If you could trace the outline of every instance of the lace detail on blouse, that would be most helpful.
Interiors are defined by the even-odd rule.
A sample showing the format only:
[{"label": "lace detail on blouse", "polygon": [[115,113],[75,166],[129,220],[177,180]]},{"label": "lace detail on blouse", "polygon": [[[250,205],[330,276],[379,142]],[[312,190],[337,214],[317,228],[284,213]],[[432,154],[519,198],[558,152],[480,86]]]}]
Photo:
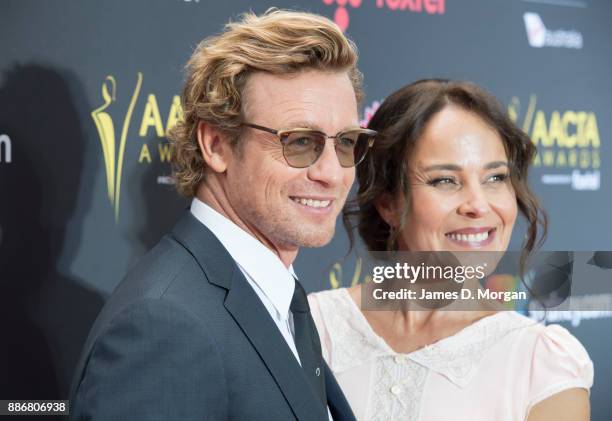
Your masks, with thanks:
[{"label": "lace detail on blouse", "polygon": [[[502,312],[480,319],[455,334],[408,354],[397,353],[371,328],[363,314],[345,289],[310,294],[309,298],[328,364],[335,375],[359,421],[420,421],[449,419],[483,421],[524,421],[531,408],[543,399],[568,388],[590,389],[593,383],[593,364],[581,343],[560,325],[546,326],[512,311]],[[481,399],[496,387],[495,399]],[[441,393],[445,404],[440,404]]]},{"label": "lace detail on blouse", "polygon": [[427,375],[427,368],[408,359],[398,360],[401,356],[394,357],[386,356],[379,359],[376,367],[374,393],[370,412],[372,421],[405,420],[417,420],[419,413],[421,400]]},{"label": "lace detail on blouse", "polygon": [[[334,372],[340,372],[362,364],[366,360],[374,359],[379,355],[383,355],[387,353],[376,340],[366,335],[364,331],[355,327],[355,317],[347,317],[347,315],[352,314],[354,303],[345,299],[339,294],[318,293],[320,308],[324,323],[331,338],[330,360],[328,363]],[[347,297],[351,300],[347,292]]]},{"label": "lace detail on blouse", "polygon": [[330,339],[329,363],[333,373],[341,373],[355,367],[368,363],[374,363],[373,392],[366,419],[374,421],[403,420],[418,420],[421,407],[421,402],[429,372],[434,371],[444,376],[459,387],[464,387],[474,375],[480,362],[489,348],[512,330],[536,323],[530,319],[511,317],[509,312],[500,312],[477,321],[455,334],[408,354],[397,353],[380,337],[374,332],[363,315],[346,290],[333,290],[315,294],[324,326]]}]

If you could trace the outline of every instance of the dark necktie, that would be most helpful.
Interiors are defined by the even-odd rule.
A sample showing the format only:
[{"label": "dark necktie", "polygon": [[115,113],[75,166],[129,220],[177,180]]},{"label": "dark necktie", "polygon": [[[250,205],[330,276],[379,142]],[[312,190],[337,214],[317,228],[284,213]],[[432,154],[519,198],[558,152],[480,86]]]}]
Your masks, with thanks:
[{"label": "dark necktie", "polygon": [[305,291],[299,282],[296,279],[294,292],[290,307],[293,316],[295,336],[294,334],[295,343],[301,363],[302,368],[316,395],[319,396],[324,405],[327,405],[323,364],[320,342],[316,328],[312,319]]}]

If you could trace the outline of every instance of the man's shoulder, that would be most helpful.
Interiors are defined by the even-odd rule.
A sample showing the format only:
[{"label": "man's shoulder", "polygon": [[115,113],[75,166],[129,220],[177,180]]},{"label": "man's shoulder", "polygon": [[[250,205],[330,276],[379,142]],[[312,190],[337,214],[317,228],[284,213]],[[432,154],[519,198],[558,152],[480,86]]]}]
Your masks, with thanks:
[{"label": "man's shoulder", "polygon": [[[152,249],[140,258],[109,297],[94,324],[84,345],[75,373],[71,390],[71,397],[75,398],[87,371],[92,383],[105,383],[100,374],[105,366],[112,363],[125,370],[129,369],[130,358],[157,361],[156,358],[182,359],[195,353],[205,353],[213,359],[215,342],[210,327],[210,316],[215,320],[220,318],[224,292],[208,282],[203,270],[189,251],[168,234]],[[166,349],[165,356],[150,355],[150,349]],[[168,366],[162,364],[147,373],[168,370]]]},{"label": "man's shoulder", "polygon": [[[147,253],[141,257],[115,289],[107,301],[99,317],[98,323],[105,324],[122,312],[140,302],[160,299],[171,305],[189,310],[197,308],[200,312],[202,301],[221,302],[225,292],[210,282],[202,262],[197,260],[188,249],[170,234],[162,238],[158,244]],[[215,247],[215,243],[203,246]]]},{"label": "man's shoulder", "polygon": [[190,252],[170,235],[165,235],[157,245],[139,259],[116,288],[111,297],[112,298],[124,296],[129,297],[133,296],[138,299],[147,298],[161,298],[172,284],[187,277],[198,277],[204,281],[201,267]]},{"label": "man's shoulder", "polygon": [[142,307],[146,307],[149,312],[159,309],[164,312],[171,307],[176,314],[192,314],[197,319],[205,320],[213,311],[218,311],[222,308],[225,291],[209,282],[204,270],[189,250],[169,234],[163,237],[155,247],[139,259],[109,297],[91,329],[87,343],[90,345],[114,323]]}]

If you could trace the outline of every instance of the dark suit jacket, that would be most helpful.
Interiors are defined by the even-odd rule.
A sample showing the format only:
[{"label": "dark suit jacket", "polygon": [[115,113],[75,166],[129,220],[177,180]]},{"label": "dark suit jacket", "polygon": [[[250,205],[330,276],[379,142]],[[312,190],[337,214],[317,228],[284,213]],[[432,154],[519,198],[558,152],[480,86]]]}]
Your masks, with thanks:
[{"label": "dark suit jacket", "polygon": [[[140,420],[281,420],[320,421],[328,419],[326,409],[311,387],[301,368],[269,314],[231,257],[212,233],[188,212],[170,234],[145,256],[113,293],[97,319],[87,340],[75,373],[71,393],[71,420]],[[329,407],[335,420],[355,420],[353,415],[329,368],[325,365],[324,373]]]}]

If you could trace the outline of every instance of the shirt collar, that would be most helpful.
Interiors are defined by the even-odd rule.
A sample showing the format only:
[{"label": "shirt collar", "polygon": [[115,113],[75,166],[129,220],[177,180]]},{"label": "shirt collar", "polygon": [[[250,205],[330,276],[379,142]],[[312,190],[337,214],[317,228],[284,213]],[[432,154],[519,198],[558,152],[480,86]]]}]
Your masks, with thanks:
[{"label": "shirt collar", "polygon": [[516,328],[533,323],[530,319],[512,317],[510,312],[500,312],[477,321],[451,336],[408,354],[396,353],[381,337],[376,334],[348,293],[346,289],[317,292],[319,308],[330,337],[333,358],[330,362],[330,366],[334,372],[339,373],[366,363],[372,363],[380,358],[409,359],[445,377],[460,388],[469,384],[488,350],[507,334]]},{"label": "shirt collar", "polygon": [[270,301],[282,319],[287,319],[295,287],[295,273],[291,264],[287,269],[278,256],[258,240],[218,212],[198,199],[194,197],[191,206],[191,213],[215,235],[242,270],[247,273]]}]

